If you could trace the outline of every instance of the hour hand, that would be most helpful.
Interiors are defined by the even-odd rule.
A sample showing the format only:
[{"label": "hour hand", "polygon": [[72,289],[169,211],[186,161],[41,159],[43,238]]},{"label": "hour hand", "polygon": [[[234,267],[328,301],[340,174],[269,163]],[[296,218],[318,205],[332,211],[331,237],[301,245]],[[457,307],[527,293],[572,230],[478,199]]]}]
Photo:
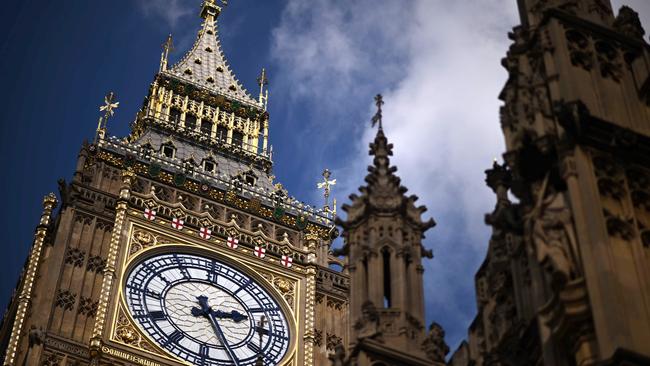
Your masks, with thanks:
[{"label": "hour hand", "polygon": [[224,312],[220,310],[216,310],[218,311],[213,311],[212,314],[216,317],[221,319],[226,318],[232,319],[233,321],[237,323],[246,319],[247,319],[247,316],[241,313],[236,310],[232,310],[231,312]]},{"label": "hour hand", "polygon": [[208,299],[206,296],[202,295],[197,297],[198,303],[199,301],[200,308],[194,307],[191,309],[192,315],[197,316],[207,316],[211,315],[212,311],[212,310],[208,303]]}]

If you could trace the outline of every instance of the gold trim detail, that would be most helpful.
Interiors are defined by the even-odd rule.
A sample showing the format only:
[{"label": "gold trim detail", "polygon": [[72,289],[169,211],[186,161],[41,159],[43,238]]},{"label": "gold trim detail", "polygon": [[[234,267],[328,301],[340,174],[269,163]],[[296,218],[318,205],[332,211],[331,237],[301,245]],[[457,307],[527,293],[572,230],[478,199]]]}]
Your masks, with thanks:
[{"label": "gold trim detail", "polygon": [[259,271],[260,275],[265,278],[268,282],[272,284],[274,288],[278,291],[290,306],[294,310],[296,306],[295,301],[295,293],[296,283],[282,276],[275,275],[271,273]]},{"label": "gold trim detail", "polygon": [[23,329],[26,314],[30,304],[35,280],[38,270],[44,240],[47,234],[47,228],[50,222],[52,212],[58,203],[56,197],[52,192],[43,198],[43,209],[40,221],[35,234],[34,243],[31,250],[23,284],[21,292],[18,298],[18,306],[10,338],[8,343],[6,356],[3,365],[14,365],[17,349]]},{"label": "gold trim detail", "polygon": [[148,341],[143,337],[127,316],[121,304],[118,309],[118,315],[116,324],[113,332],[112,339],[135,348],[154,353],[158,353],[156,348]]}]

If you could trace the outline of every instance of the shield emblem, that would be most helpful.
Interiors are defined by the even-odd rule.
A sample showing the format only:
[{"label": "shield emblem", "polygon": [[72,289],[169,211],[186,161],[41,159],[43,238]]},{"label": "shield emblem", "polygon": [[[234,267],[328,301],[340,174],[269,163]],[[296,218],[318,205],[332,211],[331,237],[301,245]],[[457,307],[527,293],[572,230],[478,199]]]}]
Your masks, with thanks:
[{"label": "shield emblem", "polygon": [[161,166],[157,164],[150,164],[148,168],[148,172],[151,177],[156,177],[160,174],[161,170]]}]

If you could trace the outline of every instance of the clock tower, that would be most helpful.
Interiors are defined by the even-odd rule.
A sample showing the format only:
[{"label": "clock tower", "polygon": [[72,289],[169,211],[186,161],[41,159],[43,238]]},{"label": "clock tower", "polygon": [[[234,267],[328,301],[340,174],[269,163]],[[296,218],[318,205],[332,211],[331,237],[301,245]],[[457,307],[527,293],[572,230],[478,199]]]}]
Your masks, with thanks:
[{"label": "clock tower", "polygon": [[52,194],[45,197],[43,212],[26,265],[0,330],[0,354],[5,365],[327,365],[327,354],[347,341],[348,275],[328,268],[342,261],[330,255],[329,246],[336,235],[330,207],[318,209],[301,204],[273,179],[265,71],[259,78],[260,96],[254,99],[236,78],[221,50],[216,23],[222,9],[214,0],[204,0],[200,13],[203,23],[193,46],[177,64],[168,66],[171,37],[164,47],[159,68],[127,138],[111,137],[105,126],[118,104],[111,93],[107,97],[94,142],[82,146],[72,181],[60,181],[60,200]]}]

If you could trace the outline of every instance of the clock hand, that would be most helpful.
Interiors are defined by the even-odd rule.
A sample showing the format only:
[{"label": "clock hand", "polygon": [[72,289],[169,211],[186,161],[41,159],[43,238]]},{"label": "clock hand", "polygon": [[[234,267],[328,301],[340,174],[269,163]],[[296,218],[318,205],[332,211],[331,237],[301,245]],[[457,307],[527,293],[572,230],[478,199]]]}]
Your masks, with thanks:
[{"label": "clock hand", "polygon": [[213,309],[212,314],[214,316],[221,319],[226,318],[232,319],[234,322],[238,323],[248,318],[247,317],[247,316],[241,313],[236,310],[232,310],[231,312],[224,312],[220,310],[214,311]]},{"label": "clock hand", "polygon": [[224,347],[227,353],[235,366],[239,366],[239,363],[237,357],[227,343],[226,338],[218,323],[214,312],[208,303],[208,298],[203,295],[197,297],[198,303],[199,301],[200,308],[194,307],[191,310],[192,315],[197,316],[203,316],[207,318],[211,324],[214,331],[219,341]]}]

